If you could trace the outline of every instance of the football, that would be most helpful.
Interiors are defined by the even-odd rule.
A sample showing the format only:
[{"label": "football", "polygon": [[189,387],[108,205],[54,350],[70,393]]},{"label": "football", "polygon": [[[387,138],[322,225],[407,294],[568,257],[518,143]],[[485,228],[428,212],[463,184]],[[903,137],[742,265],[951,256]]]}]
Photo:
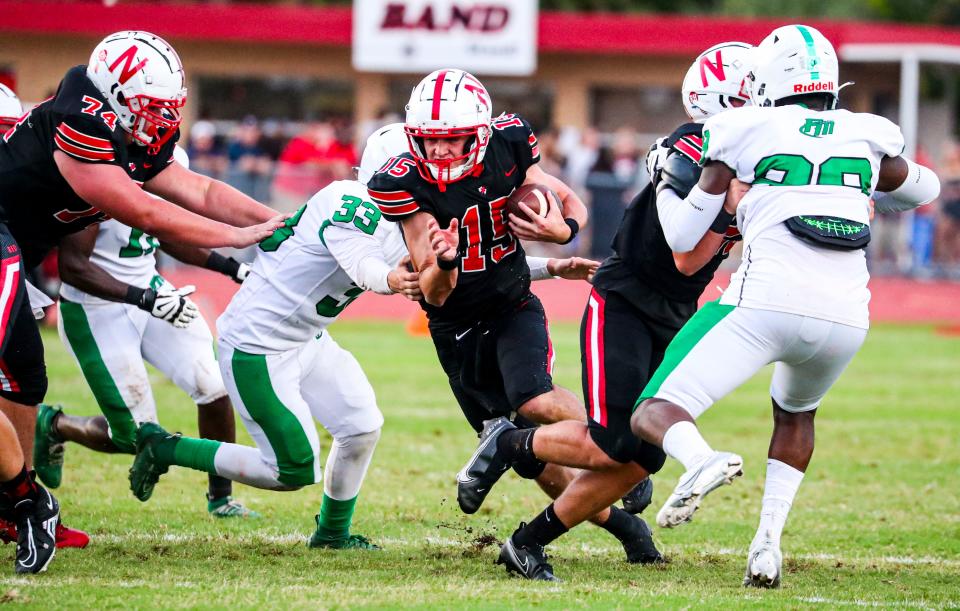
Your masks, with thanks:
[{"label": "football", "polygon": [[540,184],[526,184],[516,189],[508,198],[505,209],[508,214],[513,214],[524,220],[530,220],[527,214],[518,206],[522,202],[536,214],[544,218],[548,211],[548,198],[552,198],[554,204],[562,211],[562,202],[556,193],[548,187]]}]

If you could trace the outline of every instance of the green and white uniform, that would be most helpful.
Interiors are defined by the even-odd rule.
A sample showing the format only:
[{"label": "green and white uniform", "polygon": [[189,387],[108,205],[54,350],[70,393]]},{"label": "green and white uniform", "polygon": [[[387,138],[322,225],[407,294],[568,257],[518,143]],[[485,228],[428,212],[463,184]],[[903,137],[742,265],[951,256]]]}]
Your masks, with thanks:
[{"label": "green and white uniform", "polygon": [[[157,422],[156,406],[144,361],[149,362],[189,395],[198,405],[205,405],[227,395],[216,363],[211,332],[201,316],[184,328],[178,328],[133,305],[100,299],[65,283],[61,286],[58,323],[61,339],[80,364],[83,374],[110,426],[111,439],[119,448],[133,452],[135,429],[140,422]],[[171,285],[157,273],[155,251],[159,243],[155,238],[113,219],[100,224],[95,246],[89,260],[118,280],[133,286],[159,288]]]},{"label": "green and white uniform", "polygon": [[898,127],[882,117],[842,110],[814,111],[795,105],[779,107],[748,107],[733,109],[709,119],[704,126],[703,162],[719,161],[732,168],[739,180],[753,184],[738,206],[737,223],[744,237],[743,261],[719,301],[707,305],[687,323],[668,348],[664,361],[643,392],[643,397],[663,398],[680,405],[696,417],[767,364],[776,363],[770,394],[787,411],[814,410],[861,346],[869,325],[867,284],[869,277],[863,250],[835,250],[798,238],[784,223],[790,217],[827,217],[869,224],[869,199],[877,186],[881,159],[900,155],[905,142]]},{"label": "green and white uniform", "polygon": [[[378,432],[383,422],[372,388],[355,358],[335,342],[326,329],[346,306],[366,290],[390,294],[386,277],[407,252],[398,226],[381,218],[379,210],[368,200],[364,186],[352,181],[336,181],[315,195],[274,235],[261,243],[252,270],[218,322],[220,367],[229,394],[258,449],[222,444],[214,459],[218,474],[264,488],[297,487],[321,481],[319,438],[313,420],[319,421],[337,441]],[[350,498],[353,494],[327,490],[332,498]]]}]

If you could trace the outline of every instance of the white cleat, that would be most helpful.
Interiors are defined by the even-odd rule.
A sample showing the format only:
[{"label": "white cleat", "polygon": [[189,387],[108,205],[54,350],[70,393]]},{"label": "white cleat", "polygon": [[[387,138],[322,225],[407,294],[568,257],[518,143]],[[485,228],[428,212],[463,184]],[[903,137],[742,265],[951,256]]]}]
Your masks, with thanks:
[{"label": "white cleat", "polygon": [[777,544],[768,537],[755,542],[752,546],[747,561],[747,567],[743,582],[744,587],[778,588],[781,582],[782,564],[782,555]]},{"label": "white cleat", "polygon": [[731,483],[734,478],[742,475],[742,458],[738,455],[727,452],[715,452],[700,464],[684,473],[674,490],[657,515],[657,524],[664,528],[671,528],[690,520],[704,497],[719,486]]}]

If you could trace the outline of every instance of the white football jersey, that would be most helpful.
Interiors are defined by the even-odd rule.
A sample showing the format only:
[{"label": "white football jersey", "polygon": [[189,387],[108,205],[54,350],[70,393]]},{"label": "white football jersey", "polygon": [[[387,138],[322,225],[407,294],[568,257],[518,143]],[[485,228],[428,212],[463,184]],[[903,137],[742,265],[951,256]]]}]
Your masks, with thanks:
[{"label": "white football jersey", "polygon": [[[100,223],[95,245],[90,257],[90,261],[121,282],[143,288],[148,287],[157,275],[155,251],[159,245],[157,238],[123,224],[116,220],[110,220]],[[107,303],[108,301],[88,294],[66,283],[62,283],[60,294],[66,299],[76,303]]]},{"label": "white football jersey", "polygon": [[732,109],[707,120],[704,126],[703,161],[720,161],[732,169],[740,180],[753,185],[738,206],[737,221],[744,238],[743,260],[720,301],[725,304],[800,314],[864,328],[868,327],[868,276],[864,250],[840,251],[815,246],[794,236],[783,223],[793,216],[825,216],[869,223],[869,201],[877,184],[881,159],[902,154],[904,139],[897,125],[879,116],[842,110],[814,111],[798,105],[779,107],[747,107]]},{"label": "white football jersey", "polygon": [[343,309],[367,289],[345,271],[346,260],[356,263],[370,256],[383,263],[384,273],[398,264],[407,251],[398,225],[382,218],[378,208],[369,200],[365,186],[353,181],[336,181],[317,193],[280,229],[258,246],[258,254],[251,271],[217,323],[220,340],[237,349],[254,354],[272,354],[298,348],[334,321]]}]

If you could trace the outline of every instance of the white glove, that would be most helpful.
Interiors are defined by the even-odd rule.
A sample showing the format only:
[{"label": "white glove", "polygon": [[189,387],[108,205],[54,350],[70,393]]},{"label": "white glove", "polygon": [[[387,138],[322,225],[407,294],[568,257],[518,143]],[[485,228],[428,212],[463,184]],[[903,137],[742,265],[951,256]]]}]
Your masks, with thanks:
[{"label": "white glove", "polygon": [[651,183],[655,182],[655,179],[661,168],[671,148],[665,146],[666,137],[662,137],[653,142],[648,152],[646,158],[646,167]]},{"label": "white glove", "polygon": [[175,328],[185,328],[200,314],[196,305],[186,296],[196,291],[196,286],[188,285],[176,290],[164,288],[157,291],[155,300],[150,310],[151,315],[158,318],[171,323]]}]

